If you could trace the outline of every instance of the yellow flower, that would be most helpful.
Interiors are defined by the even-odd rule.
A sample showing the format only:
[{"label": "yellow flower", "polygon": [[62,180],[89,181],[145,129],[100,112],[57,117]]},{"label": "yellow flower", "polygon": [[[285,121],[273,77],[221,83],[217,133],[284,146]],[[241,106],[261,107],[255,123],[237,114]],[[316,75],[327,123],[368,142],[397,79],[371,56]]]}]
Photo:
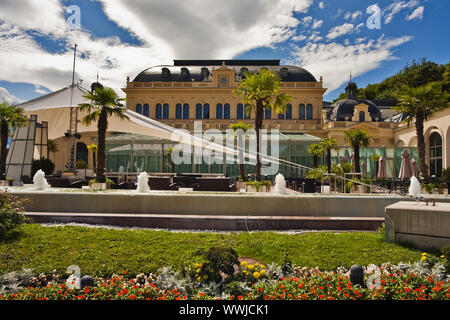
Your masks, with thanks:
[{"label": "yellow flower", "polygon": [[214,271],[214,269],[210,269],[210,273],[213,273]]},{"label": "yellow flower", "polygon": [[241,266],[245,267],[246,265],[247,267],[247,262],[246,261],[242,261],[241,264]]},{"label": "yellow flower", "polygon": [[266,273],[265,270],[261,270],[260,273],[261,276],[265,276]]},{"label": "yellow flower", "polygon": [[265,266],[263,265],[259,266],[262,268],[260,269],[265,269]]},{"label": "yellow flower", "polygon": [[201,282],[202,280],[201,276],[200,278],[199,276],[197,279],[198,282]]},{"label": "yellow flower", "polygon": [[444,258],[445,258],[445,255],[442,255],[439,257]]},{"label": "yellow flower", "polygon": [[421,260],[423,261],[427,260],[427,257],[426,256],[422,256]]},{"label": "yellow flower", "polygon": [[243,272],[246,276],[248,274],[247,270],[243,270]]},{"label": "yellow flower", "polygon": [[258,279],[260,277],[260,273],[258,272],[254,272],[253,275],[254,278]]},{"label": "yellow flower", "polygon": [[198,273],[202,272],[201,271],[201,269],[199,268],[195,271]]},{"label": "yellow flower", "polygon": [[422,252],[422,256],[426,256],[427,254],[425,251],[423,254]]},{"label": "yellow flower", "polygon": [[253,270],[254,268],[254,266],[253,265],[249,265],[246,267],[250,270]]},{"label": "yellow flower", "polygon": [[208,279],[208,275],[204,275],[204,278],[205,280]]}]

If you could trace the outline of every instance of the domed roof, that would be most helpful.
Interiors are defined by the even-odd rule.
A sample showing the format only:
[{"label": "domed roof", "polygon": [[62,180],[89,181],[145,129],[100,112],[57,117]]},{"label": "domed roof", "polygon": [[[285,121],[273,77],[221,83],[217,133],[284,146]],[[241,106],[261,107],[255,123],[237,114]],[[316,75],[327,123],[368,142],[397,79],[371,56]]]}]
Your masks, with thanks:
[{"label": "domed roof", "polygon": [[346,98],[338,101],[332,105],[332,112],[329,120],[336,121],[349,121],[354,117],[355,106],[362,104],[368,105],[368,111],[373,121],[382,121],[382,117],[381,112],[378,106],[373,102],[369,100],[357,98],[357,85],[353,82],[349,82],[346,88]]},{"label": "domed roof", "polygon": [[[154,66],[143,71],[132,81],[135,82],[160,82],[164,81],[173,82],[181,82],[190,81],[199,82],[207,79],[213,69],[223,65],[230,69],[234,69],[237,75],[241,76],[246,72],[257,72],[263,68],[266,68],[279,74],[282,82],[317,82],[316,78],[308,71],[300,67],[294,66],[280,66],[278,60],[260,60],[262,61],[254,60],[192,60],[176,61],[173,66],[169,65],[164,65]],[[184,62],[186,65],[179,65]],[[273,62],[278,61],[278,64]]]}]

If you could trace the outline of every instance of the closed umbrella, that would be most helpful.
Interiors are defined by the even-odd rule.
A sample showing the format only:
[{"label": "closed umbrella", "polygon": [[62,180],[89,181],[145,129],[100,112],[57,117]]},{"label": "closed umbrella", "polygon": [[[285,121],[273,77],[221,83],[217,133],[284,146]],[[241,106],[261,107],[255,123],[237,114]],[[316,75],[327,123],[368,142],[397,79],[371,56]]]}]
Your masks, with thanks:
[{"label": "closed umbrella", "polygon": [[401,180],[409,179],[413,176],[411,168],[410,154],[409,152],[405,147],[401,153],[402,159],[400,170],[399,177]]},{"label": "closed umbrella", "polygon": [[378,173],[378,178],[383,179],[385,178],[386,174],[386,161],[384,157],[382,155],[379,160]]},{"label": "closed umbrella", "polygon": [[417,168],[416,161],[413,157],[410,161],[411,171],[412,176],[418,177],[417,176]]}]

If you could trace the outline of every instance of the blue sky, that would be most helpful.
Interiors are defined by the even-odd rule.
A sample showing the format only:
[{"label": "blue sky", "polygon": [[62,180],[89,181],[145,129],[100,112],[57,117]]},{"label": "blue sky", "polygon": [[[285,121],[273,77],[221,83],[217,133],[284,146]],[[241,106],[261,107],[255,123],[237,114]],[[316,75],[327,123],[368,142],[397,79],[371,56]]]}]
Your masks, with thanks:
[{"label": "blue sky", "polygon": [[[63,0],[15,0],[0,0],[0,67],[0,98],[13,102],[25,101],[68,85],[71,81],[72,47],[75,42],[79,45],[76,80],[82,79],[85,87],[95,80],[98,70],[101,82],[121,92],[127,75],[133,79],[139,72],[153,65],[171,63],[173,59],[205,58],[214,59],[280,59],[283,64],[292,64],[304,67],[314,74],[318,80],[322,75],[328,91],[323,99],[332,100],[343,91],[351,70],[354,80],[361,87],[378,82],[395,73],[414,59],[426,58],[441,64],[449,63],[450,0],[360,0],[280,0],[276,1],[254,0],[230,0],[226,2],[215,0],[196,1],[158,0],[143,1],[135,0]],[[375,4],[381,9],[381,29],[369,29],[366,24],[371,14],[366,12],[368,7]],[[80,8],[81,30],[71,30],[68,26],[74,13],[66,11],[72,4]]]}]

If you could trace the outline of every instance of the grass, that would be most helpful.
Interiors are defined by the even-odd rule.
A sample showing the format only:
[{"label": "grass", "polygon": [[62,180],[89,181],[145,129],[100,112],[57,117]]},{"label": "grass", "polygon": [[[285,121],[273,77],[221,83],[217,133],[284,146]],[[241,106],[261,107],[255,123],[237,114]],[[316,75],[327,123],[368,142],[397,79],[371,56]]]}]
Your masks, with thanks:
[{"label": "grass", "polygon": [[120,273],[125,270],[130,274],[147,273],[154,272],[164,266],[180,267],[203,261],[203,253],[212,246],[225,245],[233,247],[240,256],[255,259],[265,264],[273,263],[282,264],[286,252],[294,265],[309,267],[318,267],[322,270],[333,270],[339,266],[349,267],[354,264],[367,265],[372,263],[378,265],[384,262],[410,262],[420,260],[421,252],[404,246],[386,243],[380,235],[375,233],[354,232],[348,233],[316,232],[300,234],[283,234],[271,232],[237,233],[182,233],[165,231],[113,229],[66,226],[51,227],[34,224],[25,225],[12,237],[0,241],[0,274],[30,268],[36,273],[50,273],[54,270],[60,274],[65,274],[68,266],[77,264],[81,269],[81,273],[102,276]]}]

